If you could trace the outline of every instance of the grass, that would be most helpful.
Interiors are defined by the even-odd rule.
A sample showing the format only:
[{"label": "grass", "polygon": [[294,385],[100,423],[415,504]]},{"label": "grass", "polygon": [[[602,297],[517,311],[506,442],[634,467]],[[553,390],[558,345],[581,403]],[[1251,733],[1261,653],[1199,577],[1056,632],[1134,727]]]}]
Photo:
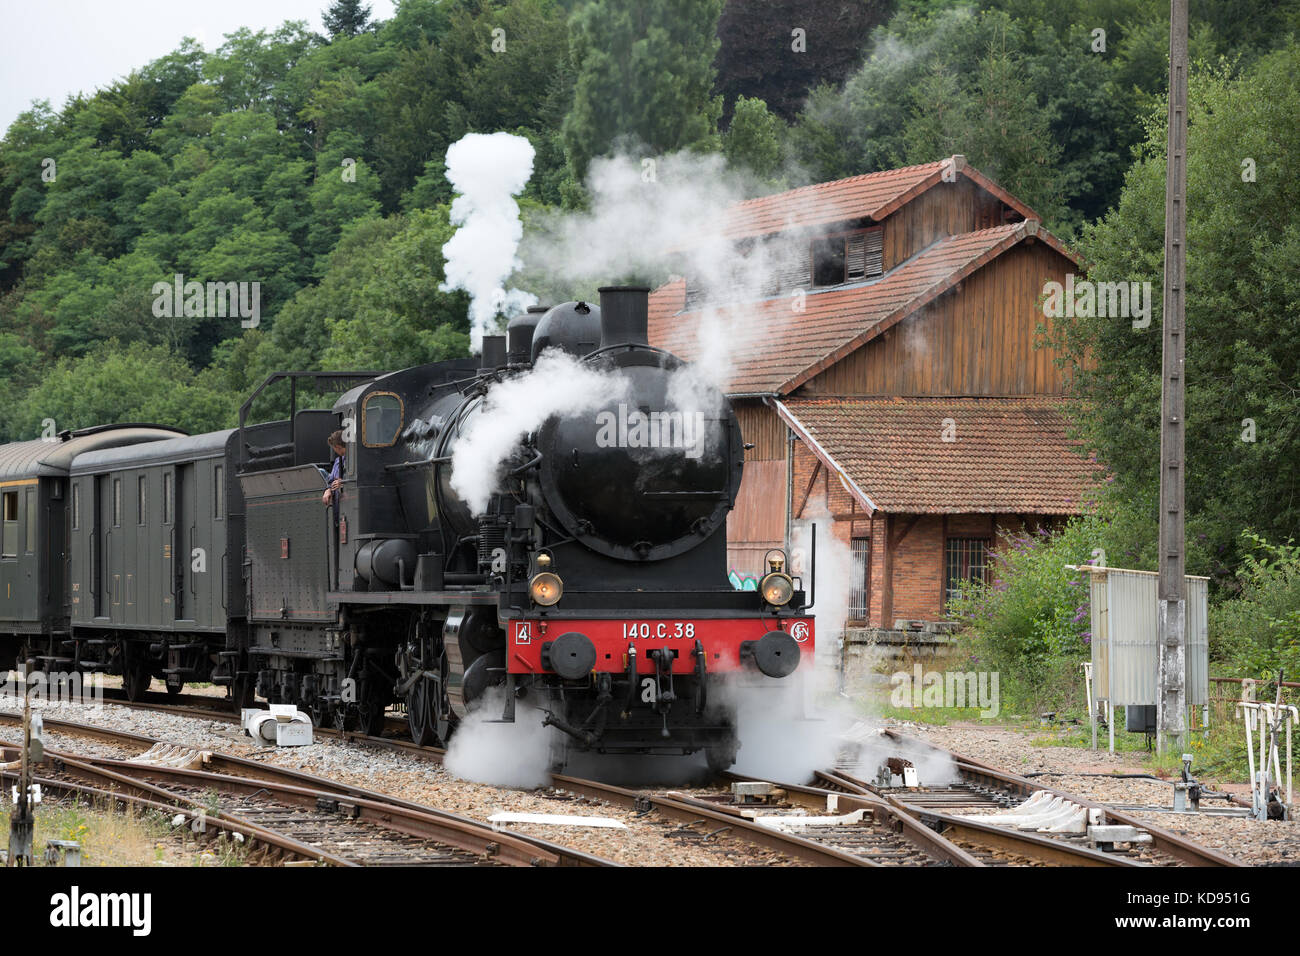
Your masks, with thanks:
[{"label": "grass", "polygon": [[[1212,716],[1210,728],[1194,727],[1180,752],[1161,755],[1149,749],[1146,735],[1125,732],[1123,712],[1116,714],[1115,751],[1152,774],[1164,778],[1177,777],[1182,771],[1182,752],[1193,753],[1193,774],[1204,781],[1222,783],[1248,783],[1249,775],[1244,734],[1240,719],[1232,717],[1229,708],[1222,708]],[[887,692],[860,695],[855,702],[856,709],[865,715],[936,726],[945,726],[959,722],[1015,730],[1026,735],[1031,746],[1088,749],[1091,744],[1091,732],[1085,708],[1067,708],[1057,713],[1059,723],[1044,726],[1036,717],[1024,716],[1025,702],[1008,701],[1004,695],[1002,713],[996,718],[981,718],[979,708],[901,707],[890,705]],[[1098,726],[1098,753],[1104,753],[1108,745],[1107,729]],[[1300,733],[1300,729],[1293,732],[1295,765],[1300,770]],[[1079,720],[1077,724],[1064,723],[1071,719]]]},{"label": "grass", "polygon": [[945,726],[953,722],[979,722],[993,725],[999,722],[995,719],[988,719],[981,717],[981,708],[947,708],[933,707],[907,708],[888,705],[881,708],[871,709],[872,714],[903,721],[941,726]]},{"label": "grass", "polygon": [[[231,866],[243,865],[246,857],[246,847],[223,840],[210,840],[200,844],[188,828],[172,828],[169,815],[156,811],[115,811],[107,806],[78,800],[47,800],[36,807],[32,858],[37,866],[45,866],[44,855],[48,840],[76,841],[82,848],[82,866],[189,866],[208,865]],[[11,811],[2,814],[6,844]]]}]

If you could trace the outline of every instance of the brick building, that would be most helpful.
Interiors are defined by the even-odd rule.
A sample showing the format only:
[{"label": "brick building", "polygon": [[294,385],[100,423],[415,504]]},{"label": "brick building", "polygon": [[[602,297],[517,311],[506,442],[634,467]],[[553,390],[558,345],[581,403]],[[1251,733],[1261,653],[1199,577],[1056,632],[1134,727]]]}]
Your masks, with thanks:
[{"label": "brick building", "polygon": [[850,623],[890,627],[896,619],[942,620],[947,598],[962,579],[986,576],[989,553],[1006,534],[1055,523],[1079,511],[1096,471],[1068,437],[1063,404],[1064,378],[1037,327],[1051,325],[1038,306],[1045,283],[1082,269],[1073,254],[1041,227],[1034,212],[956,156],[948,160],[810,186],[733,206],[723,231],[741,243],[781,237],[790,253],[774,270],[761,299],[704,303],[689,275],[664,285],[651,296],[650,341],[689,359],[698,354],[701,323],[722,320],[739,329],[727,382],[747,443],[745,477],[729,527],[729,559],[738,578],[759,574],[764,551],[787,543],[793,520],[830,515],[833,531],[855,555]]}]

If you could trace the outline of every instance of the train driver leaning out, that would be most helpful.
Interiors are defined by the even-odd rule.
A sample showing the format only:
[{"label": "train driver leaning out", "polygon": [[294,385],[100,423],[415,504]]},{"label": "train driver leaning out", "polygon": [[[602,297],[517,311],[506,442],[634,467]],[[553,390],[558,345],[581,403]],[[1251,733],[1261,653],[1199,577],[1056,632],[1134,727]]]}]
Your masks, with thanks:
[{"label": "train driver leaning out", "polygon": [[327,477],[328,486],[322,497],[322,501],[325,506],[329,506],[340,492],[346,467],[346,446],[343,440],[343,434],[341,430],[335,430],[327,439],[329,446],[336,456],[333,463],[332,468]]}]

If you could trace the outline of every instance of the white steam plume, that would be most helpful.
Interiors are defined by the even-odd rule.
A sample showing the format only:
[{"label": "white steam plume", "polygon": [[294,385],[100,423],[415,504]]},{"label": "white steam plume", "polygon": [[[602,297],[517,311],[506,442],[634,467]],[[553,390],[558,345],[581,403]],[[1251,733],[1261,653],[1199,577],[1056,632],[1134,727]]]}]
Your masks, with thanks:
[{"label": "white steam plume", "polygon": [[848,722],[835,713],[818,713],[811,708],[800,673],[780,680],[758,675],[746,675],[721,683],[719,697],[735,709],[736,731],[740,746],[733,769],[740,773],[779,783],[805,784],[810,779],[813,771],[833,767],[840,744],[838,737]]},{"label": "white steam plume", "polygon": [[497,723],[505,701],[505,689],[493,686],[487,690],[478,706],[462,721],[452,735],[444,761],[445,768],[458,777],[490,785],[531,789],[549,784],[550,746],[557,731],[542,725],[543,713],[522,701],[517,703],[514,723]]},{"label": "white steam plume", "polygon": [[812,587],[812,525],[817,525],[815,615],[816,650],[813,668],[784,679],[748,676],[728,684],[722,696],[735,707],[737,732],[741,744],[735,769],[743,773],[785,783],[805,783],[814,770],[832,767],[843,744],[842,735],[853,720],[846,703],[831,696],[837,691],[843,628],[848,616],[852,570],[852,551],[831,533],[832,521],[824,497],[811,499],[805,510],[806,519],[795,524],[791,570],[802,577],[805,589]]},{"label": "white steam plume", "polygon": [[461,288],[470,294],[471,351],[480,352],[483,335],[491,331],[497,312],[514,313],[536,302],[536,297],[520,290],[504,288],[508,278],[521,264],[516,254],[523,231],[515,196],[522,191],[533,172],[534,148],[526,138],[502,132],[488,134],[469,133],[448,148],[446,155],[446,176],[458,194],[451,205],[451,221],[460,227],[442,249],[445,260],[445,281],[439,286],[443,292]]},{"label": "white steam plume", "polygon": [[[824,691],[838,690],[833,683],[839,675],[844,627],[848,621],[854,572],[852,551],[834,533],[830,511],[824,494],[809,497],[801,519],[795,522],[793,530],[794,559],[792,569],[802,577],[805,589],[816,599],[814,607],[818,688]],[[812,527],[816,526],[815,583],[813,579]]]},{"label": "white steam plume", "polygon": [[489,391],[482,410],[469,431],[455,446],[452,456],[450,486],[475,515],[482,513],[499,481],[501,468],[524,436],[544,424],[551,416],[562,413],[572,416],[591,412],[626,395],[630,383],[621,376],[599,370],[558,349],[546,349],[529,372],[498,384]]},{"label": "white steam plume", "polygon": [[[757,344],[744,308],[723,311],[710,303],[742,304],[771,296],[777,265],[797,248],[806,254],[806,239],[781,235],[782,221],[767,224],[775,237],[738,239],[728,233],[731,206],[756,194],[750,177],[728,168],[722,156],[682,152],[649,159],[624,155],[594,160],[587,183],[591,204],[582,212],[549,211],[531,219],[520,253],[532,288],[545,288],[558,299],[567,298],[575,286],[601,285],[631,279],[656,285],[674,276],[683,276],[701,314],[690,343],[694,370],[670,395],[670,404],[680,408],[702,407],[701,382],[717,387],[728,384],[736,355]],[[806,214],[819,200],[811,194],[800,206]]]}]

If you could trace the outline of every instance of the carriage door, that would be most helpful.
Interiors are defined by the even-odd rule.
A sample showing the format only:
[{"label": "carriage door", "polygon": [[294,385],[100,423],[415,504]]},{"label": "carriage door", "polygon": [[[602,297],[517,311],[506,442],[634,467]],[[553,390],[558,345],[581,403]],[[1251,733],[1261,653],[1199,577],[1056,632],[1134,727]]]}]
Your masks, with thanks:
[{"label": "carriage door", "polygon": [[103,541],[104,521],[104,512],[103,507],[105,478],[95,475],[91,480],[90,522],[89,541],[89,566],[87,575],[93,603],[93,616],[98,618],[106,615],[104,593],[104,545]]},{"label": "carriage door", "polygon": [[175,469],[174,501],[176,514],[173,529],[173,547],[174,603],[176,620],[191,620],[194,616],[195,588],[192,567],[192,552],[196,538],[196,513],[195,502],[197,489],[194,464],[183,464]]},{"label": "carriage door", "polygon": [[95,491],[95,509],[94,542],[96,592],[95,597],[95,617],[115,619],[121,615],[121,573],[120,562],[116,560],[121,534],[121,478],[109,474],[94,477]]}]

